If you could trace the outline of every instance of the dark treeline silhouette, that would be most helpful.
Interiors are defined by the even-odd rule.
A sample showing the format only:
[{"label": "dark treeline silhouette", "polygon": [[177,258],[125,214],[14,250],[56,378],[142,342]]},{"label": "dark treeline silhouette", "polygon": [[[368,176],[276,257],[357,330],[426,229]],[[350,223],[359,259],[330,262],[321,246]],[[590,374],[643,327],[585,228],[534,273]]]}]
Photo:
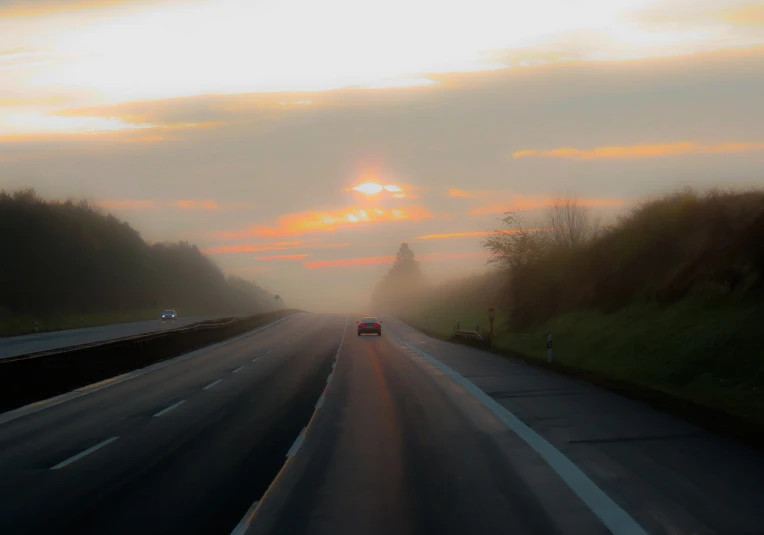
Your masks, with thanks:
[{"label": "dark treeline silhouette", "polygon": [[253,283],[236,277],[228,277],[195,246],[185,242],[149,244],[128,224],[91,206],[85,201],[52,202],[43,200],[31,189],[0,193],[0,316],[31,315],[38,317],[57,315],[127,311],[175,308],[182,314],[247,314],[274,309],[280,304],[271,294]]}]

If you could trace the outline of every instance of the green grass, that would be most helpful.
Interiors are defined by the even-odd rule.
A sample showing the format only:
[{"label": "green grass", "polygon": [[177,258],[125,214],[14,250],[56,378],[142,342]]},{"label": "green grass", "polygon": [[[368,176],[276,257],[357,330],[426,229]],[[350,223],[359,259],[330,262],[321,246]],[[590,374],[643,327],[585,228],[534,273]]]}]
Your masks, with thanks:
[{"label": "green grass", "polygon": [[[497,332],[494,341],[494,350],[507,353],[513,352],[543,361],[547,359],[546,339],[551,332],[554,342],[553,359],[556,364],[593,372],[601,376],[654,390],[701,405],[721,410],[759,424],[764,424],[764,350],[759,332],[764,324],[764,305],[755,301],[733,304],[722,304],[694,299],[686,299],[670,306],[661,307],[639,302],[610,315],[590,310],[557,317],[530,331],[521,333]],[[462,318],[473,322],[487,316],[485,312],[453,304],[447,306],[441,303],[438,308],[430,311],[429,333],[446,338],[455,319]],[[425,328],[422,316],[410,315],[405,320],[419,328]]]}]

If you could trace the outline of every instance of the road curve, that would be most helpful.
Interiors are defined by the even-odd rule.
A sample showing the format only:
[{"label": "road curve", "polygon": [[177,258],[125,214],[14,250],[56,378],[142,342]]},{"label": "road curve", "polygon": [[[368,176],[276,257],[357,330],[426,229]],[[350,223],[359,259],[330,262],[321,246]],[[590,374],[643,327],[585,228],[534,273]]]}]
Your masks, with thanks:
[{"label": "road curve", "polygon": [[37,334],[0,338],[0,359],[5,358],[90,343],[99,342],[125,337],[172,329],[190,325],[202,321],[217,319],[213,316],[207,317],[182,317],[173,322],[162,323],[159,319],[146,321],[134,322],[77,329],[71,329]]},{"label": "road curve", "polygon": [[343,333],[344,317],[298,314],[262,331],[200,352],[195,356],[95,392],[0,424],[0,530],[3,534],[72,533],[84,534],[229,533],[253,501],[261,496],[282,465],[289,447],[311,416],[316,400],[322,392]]}]

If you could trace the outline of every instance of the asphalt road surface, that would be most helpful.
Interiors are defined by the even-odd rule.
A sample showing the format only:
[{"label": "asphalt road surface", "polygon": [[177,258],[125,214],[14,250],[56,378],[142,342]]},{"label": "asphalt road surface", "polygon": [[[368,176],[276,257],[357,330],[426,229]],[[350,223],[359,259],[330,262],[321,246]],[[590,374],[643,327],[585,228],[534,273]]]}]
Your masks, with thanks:
[{"label": "asphalt road surface", "polygon": [[215,319],[214,317],[180,317],[174,322],[162,323],[159,319],[153,320],[85,328],[64,330],[37,334],[0,338],[0,358],[4,358],[78,345],[103,341],[181,327],[197,322]]},{"label": "asphalt road surface", "polygon": [[433,340],[396,321],[386,321],[384,336],[356,336],[354,318],[300,313],[248,335],[145,369],[120,382],[97,384],[87,394],[52,406],[40,404],[0,416],[0,533],[157,534],[495,534],[755,534],[764,527],[764,455],[643,406],[585,384],[477,350]]}]

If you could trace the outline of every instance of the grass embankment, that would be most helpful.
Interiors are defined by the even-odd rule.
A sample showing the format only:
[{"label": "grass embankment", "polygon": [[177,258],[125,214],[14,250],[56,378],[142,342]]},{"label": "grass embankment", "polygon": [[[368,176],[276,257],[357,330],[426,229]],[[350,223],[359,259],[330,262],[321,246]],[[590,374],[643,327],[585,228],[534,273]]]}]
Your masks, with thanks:
[{"label": "grass embankment", "polygon": [[764,194],[759,192],[698,194],[683,192],[644,203],[581,249],[551,250],[541,259],[515,270],[511,278],[504,273],[505,286],[478,293],[476,286],[459,290],[431,292],[404,317],[409,323],[436,336],[448,337],[454,323],[487,325],[487,308],[493,304],[498,310],[494,351],[516,355],[545,367],[547,334],[554,334],[553,368],[649,402],[705,425],[764,445],[764,348],[760,334],[764,319]]},{"label": "grass embankment", "polygon": [[[764,303],[751,302],[734,305],[686,300],[663,308],[650,303],[637,303],[611,314],[594,311],[570,313],[553,319],[527,332],[511,334],[504,329],[496,333],[493,345],[495,351],[535,359],[541,365],[547,361],[546,343],[548,334],[553,334],[553,367],[643,399],[647,392],[635,392],[629,385],[666,394],[680,402],[684,401],[725,412],[764,426],[764,354],[759,333],[764,312]],[[484,310],[463,308],[455,304],[450,308],[440,307],[430,317],[429,327],[418,317],[407,318],[408,323],[440,338],[448,338],[455,318],[466,317],[476,320],[486,315]],[[592,373],[575,373],[575,369]]]}]

